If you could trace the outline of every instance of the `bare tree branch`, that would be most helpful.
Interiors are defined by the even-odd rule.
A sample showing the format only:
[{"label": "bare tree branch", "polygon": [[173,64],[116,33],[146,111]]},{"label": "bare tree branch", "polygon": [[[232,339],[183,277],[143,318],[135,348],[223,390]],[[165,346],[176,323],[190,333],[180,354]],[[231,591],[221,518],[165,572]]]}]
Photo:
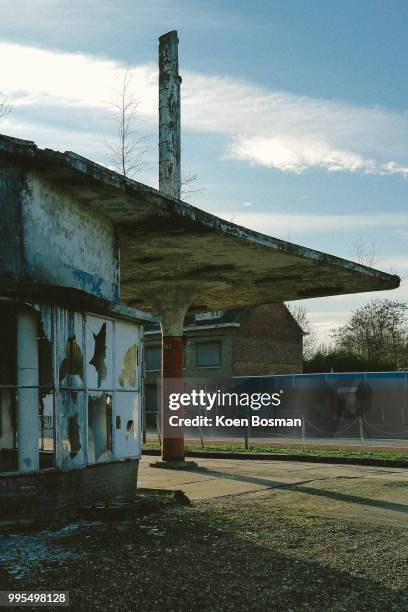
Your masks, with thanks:
[{"label": "bare tree branch", "polygon": [[182,176],[181,181],[181,195],[182,199],[189,197],[191,200],[191,196],[202,192],[204,189],[198,186],[198,174],[190,172]]},{"label": "bare tree branch", "polygon": [[358,263],[369,267],[373,267],[377,263],[378,255],[376,245],[367,241],[364,237],[360,234],[353,243],[352,248],[352,256],[356,261]]},{"label": "bare tree branch", "polygon": [[303,353],[304,359],[310,359],[316,350],[316,334],[310,321],[306,308],[302,305],[298,304],[286,303],[285,305],[304,332],[303,341]]},{"label": "bare tree branch", "polygon": [[11,106],[7,103],[7,98],[3,98],[0,102],[0,122],[4,119],[10,114],[11,110]]},{"label": "bare tree branch", "polygon": [[131,178],[146,167],[144,159],[147,150],[145,137],[141,136],[137,133],[136,125],[138,120],[138,110],[139,102],[134,96],[131,90],[132,75],[128,66],[125,72],[115,99],[110,105],[112,109],[112,118],[113,122],[116,127],[117,137],[114,141],[102,138],[100,140],[110,154],[112,164],[116,170],[125,176]]}]

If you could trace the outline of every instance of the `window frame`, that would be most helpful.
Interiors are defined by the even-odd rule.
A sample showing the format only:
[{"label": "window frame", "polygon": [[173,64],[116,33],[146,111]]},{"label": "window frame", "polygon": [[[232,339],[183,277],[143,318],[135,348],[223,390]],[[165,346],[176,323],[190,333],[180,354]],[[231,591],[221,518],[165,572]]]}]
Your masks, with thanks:
[{"label": "window frame", "polygon": [[[144,349],[144,353],[145,369],[146,373],[156,372],[160,372],[161,371],[162,361],[161,348],[161,344],[154,344],[150,345],[145,345]],[[157,368],[149,368],[148,365],[147,355],[149,350],[153,349],[159,350],[159,367]]]},{"label": "window frame", "polygon": [[[194,342],[195,362],[195,367],[199,369],[216,369],[222,367],[222,344],[223,344],[221,339],[207,339],[209,340],[197,341]],[[209,345],[217,344],[219,348],[219,363],[215,365],[200,365],[198,358],[198,352],[197,348],[200,346]]]}]

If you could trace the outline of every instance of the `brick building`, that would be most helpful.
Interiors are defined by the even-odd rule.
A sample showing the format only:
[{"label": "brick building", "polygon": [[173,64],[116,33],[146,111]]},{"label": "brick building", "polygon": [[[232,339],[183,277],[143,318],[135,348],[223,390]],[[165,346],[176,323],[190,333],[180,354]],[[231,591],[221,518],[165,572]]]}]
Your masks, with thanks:
[{"label": "brick building", "polygon": [[[200,378],[227,379],[237,376],[247,376],[302,373],[303,356],[303,331],[290,312],[283,303],[272,303],[249,308],[223,310],[187,316],[184,325],[185,342],[184,361],[184,375],[186,379]],[[158,410],[157,381],[160,376],[161,362],[161,336],[160,329],[157,325],[145,328],[144,337],[144,408],[146,429],[150,430],[156,427],[156,415]]]}]

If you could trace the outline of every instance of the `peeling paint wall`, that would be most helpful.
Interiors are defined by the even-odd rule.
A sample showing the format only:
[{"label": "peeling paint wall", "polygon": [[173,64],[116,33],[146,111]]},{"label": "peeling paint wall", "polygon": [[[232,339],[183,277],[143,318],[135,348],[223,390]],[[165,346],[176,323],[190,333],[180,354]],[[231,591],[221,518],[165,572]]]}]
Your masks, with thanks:
[{"label": "peeling paint wall", "polygon": [[19,279],[22,267],[22,251],[21,246],[22,240],[20,224],[20,197],[24,178],[23,171],[17,167],[3,162],[0,169],[0,203],[1,225],[0,258],[0,279],[6,283],[14,282]]},{"label": "peeling paint wall", "polygon": [[141,329],[122,320],[115,323],[115,385],[116,417],[114,425],[114,443],[116,456],[121,458],[129,456],[138,456],[141,451],[140,445],[141,439]]},{"label": "peeling paint wall", "polygon": [[25,265],[26,271],[37,283],[74,288],[87,292],[99,298],[117,302],[119,293],[119,260],[115,232],[111,223],[104,217],[84,208],[61,190],[53,191],[49,184],[34,174],[28,176],[23,199],[22,217]]},{"label": "peeling paint wall", "polygon": [[0,282],[6,291],[23,291],[27,294],[27,288],[54,287],[58,290],[65,289],[75,289],[95,298],[115,303],[119,303],[119,249],[116,231],[111,221],[105,216],[85,206],[76,198],[64,191],[64,186],[45,179],[34,171],[25,172],[23,168],[2,162],[0,170],[0,210],[2,218],[2,241],[0,247]]}]

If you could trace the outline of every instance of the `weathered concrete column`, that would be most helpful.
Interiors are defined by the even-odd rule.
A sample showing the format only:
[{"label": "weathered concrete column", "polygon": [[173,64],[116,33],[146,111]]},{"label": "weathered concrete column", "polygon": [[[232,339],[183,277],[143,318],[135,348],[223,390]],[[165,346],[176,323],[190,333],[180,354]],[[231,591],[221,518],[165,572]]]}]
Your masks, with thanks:
[{"label": "weathered concrete column", "polygon": [[159,37],[159,190],[172,197],[180,198],[181,183],[180,166],[180,88],[181,78],[178,72],[178,39],[176,31],[172,31]]},{"label": "weathered concrete column", "polygon": [[185,304],[181,306],[175,304],[174,307],[162,313],[161,327],[162,331],[162,392],[161,396],[162,444],[162,461],[184,461],[185,454],[184,447],[184,427],[169,426],[169,420],[171,416],[183,417],[183,408],[181,407],[174,413],[169,407],[169,394],[174,393],[183,393],[183,369],[184,359],[183,330],[184,320],[188,306]]},{"label": "weathered concrete column", "polygon": [[169,426],[169,417],[174,416],[183,417],[183,409],[179,407],[177,411],[170,410],[169,403],[169,393],[180,393],[184,392],[183,370],[184,356],[183,332],[185,316],[193,300],[194,295],[200,285],[196,282],[180,280],[168,285],[146,292],[146,298],[151,304],[153,309],[161,318],[162,344],[161,402],[162,461],[184,461],[184,427],[177,427]]},{"label": "weathered concrete column", "polygon": [[17,399],[18,467],[20,472],[39,471],[39,417],[38,412],[39,400],[38,347],[38,326],[36,313],[32,309],[21,307],[17,316],[17,381],[18,387]]}]

